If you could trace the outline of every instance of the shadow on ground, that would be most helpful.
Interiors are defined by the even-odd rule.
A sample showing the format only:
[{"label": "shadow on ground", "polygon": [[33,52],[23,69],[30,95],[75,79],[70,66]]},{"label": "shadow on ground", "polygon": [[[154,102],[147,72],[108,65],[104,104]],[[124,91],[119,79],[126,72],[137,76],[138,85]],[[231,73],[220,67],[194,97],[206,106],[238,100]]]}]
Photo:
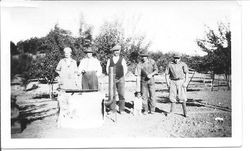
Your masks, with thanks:
[{"label": "shadow on ground", "polygon": [[[200,103],[204,100],[200,99],[188,99],[186,103],[187,106],[201,107],[205,105],[201,104]],[[159,98],[158,96],[157,102],[160,103],[166,104],[171,103],[171,102],[168,97],[160,96]],[[177,104],[180,104],[178,101]]]}]

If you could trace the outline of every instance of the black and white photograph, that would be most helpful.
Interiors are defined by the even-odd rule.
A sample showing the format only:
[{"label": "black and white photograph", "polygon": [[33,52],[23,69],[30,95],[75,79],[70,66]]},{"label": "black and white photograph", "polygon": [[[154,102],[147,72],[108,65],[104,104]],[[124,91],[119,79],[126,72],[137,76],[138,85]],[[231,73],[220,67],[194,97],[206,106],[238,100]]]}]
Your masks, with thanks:
[{"label": "black and white photograph", "polygon": [[98,1],[28,1],[24,2],[1,2],[1,130],[2,146],[6,148],[71,148],[140,147],[223,147],[232,146],[236,147],[241,145],[242,128],[241,74],[241,6],[235,1]]}]

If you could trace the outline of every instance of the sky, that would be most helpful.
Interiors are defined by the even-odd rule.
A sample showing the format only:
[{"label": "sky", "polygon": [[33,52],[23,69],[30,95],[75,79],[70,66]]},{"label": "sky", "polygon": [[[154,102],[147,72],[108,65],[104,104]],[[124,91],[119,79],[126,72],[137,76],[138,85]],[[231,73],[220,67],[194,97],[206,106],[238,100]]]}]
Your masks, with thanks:
[{"label": "sky", "polygon": [[150,51],[162,51],[163,53],[171,51],[178,51],[190,55],[205,55],[196,44],[196,40],[205,37],[205,25],[215,30],[219,22],[231,23],[232,15],[238,8],[237,3],[233,1],[223,2],[218,2],[214,1],[210,2],[187,2],[183,1],[179,2],[168,2],[160,1],[156,2],[150,1],[139,1],[135,2],[123,1],[118,2],[110,1],[88,1],[82,2],[78,1],[72,2],[51,2],[47,1],[45,2],[21,3],[1,5],[5,8],[4,12],[8,14],[10,23],[8,27],[10,29],[11,40],[16,43],[21,40],[25,40],[34,37],[39,37],[46,36],[56,23],[62,28],[71,31],[73,36],[77,36],[80,22],[81,14],[86,22],[94,27],[93,31],[94,37],[100,32],[100,26],[102,26],[105,21],[111,21],[118,19],[122,24],[126,36],[146,36],[145,42],[149,41],[151,42]]}]

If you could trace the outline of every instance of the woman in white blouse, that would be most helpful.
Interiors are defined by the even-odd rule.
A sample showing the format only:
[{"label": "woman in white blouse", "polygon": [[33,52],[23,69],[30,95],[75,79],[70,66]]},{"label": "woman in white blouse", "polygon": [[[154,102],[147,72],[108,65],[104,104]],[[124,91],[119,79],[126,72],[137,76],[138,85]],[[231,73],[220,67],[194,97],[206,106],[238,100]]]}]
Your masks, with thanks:
[{"label": "woman in white blouse", "polygon": [[102,68],[100,62],[97,58],[93,57],[93,53],[92,49],[88,49],[84,52],[87,53],[87,56],[81,60],[80,64],[78,68],[78,72],[81,74],[82,72],[82,89],[85,90],[98,90],[98,78],[102,73]]}]

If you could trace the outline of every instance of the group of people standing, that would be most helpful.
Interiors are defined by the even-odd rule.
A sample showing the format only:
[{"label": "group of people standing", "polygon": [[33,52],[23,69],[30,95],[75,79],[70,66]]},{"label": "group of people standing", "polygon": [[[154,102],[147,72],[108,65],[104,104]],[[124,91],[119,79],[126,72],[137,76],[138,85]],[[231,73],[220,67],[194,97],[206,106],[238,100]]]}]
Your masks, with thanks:
[{"label": "group of people standing", "polygon": [[[93,57],[93,52],[91,49],[87,49],[86,53],[86,57],[82,59],[78,67],[76,61],[71,58],[72,51],[70,47],[64,48],[65,57],[59,62],[57,66],[56,71],[59,75],[60,79],[60,86],[61,90],[81,88],[83,90],[98,90],[98,78],[102,73],[102,68],[100,62],[97,58]],[[140,54],[142,61],[138,63],[135,70],[136,82],[136,91],[142,93],[142,98],[146,101],[143,105],[144,114],[154,114],[156,110],[155,80],[154,76],[158,74],[158,68],[156,63],[153,59],[149,58],[149,54],[145,53]],[[171,106],[170,113],[174,113],[175,104],[177,101],[182,102],[183,112],[183,116],[187,117],[186,104],[186,89],[188,82],[188,68],[186,64],[180,60],[181,56],[179,54],[175,54],[171,63],[166,67],[165,76],[167,85],[166,85],[170,92],[169,97],[171,102]],[[115,45],[111,50],[113,54],[111,58],[107,62],[106,70],[109,75],[109,67],[115,67],[115,84],[117,92],[119,99],[118,103],[119,109],[119,114],[125,114],[125,75],[127,72],[127,66],[125,58],[120,55],[121,51],[121,45]],[[116,109],[116,99],[110,105],[111,113],[117,112]],[[81,77],[81,83],[79,84],[76,79],[80,79],[78,78]]]}]

